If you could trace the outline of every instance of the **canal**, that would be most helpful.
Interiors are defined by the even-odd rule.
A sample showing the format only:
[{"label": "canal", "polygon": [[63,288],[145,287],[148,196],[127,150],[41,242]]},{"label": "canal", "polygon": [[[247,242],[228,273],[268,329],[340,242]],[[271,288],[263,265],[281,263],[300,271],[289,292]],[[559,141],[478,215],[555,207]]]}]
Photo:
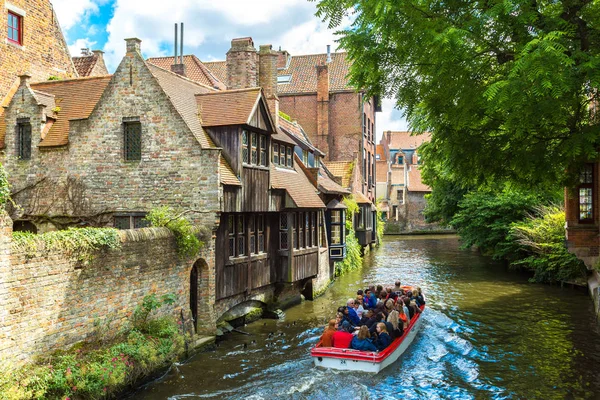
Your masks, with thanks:
[{"label": "canal", "polygon": [[[282,320],[262,320],[244,327],[251,335],[232,334],[220,343],[215,351],[200,354],[173,369],[161,379],[133,394],[134,399],[276,399],[539,399],[600,399],[600,332],[597,328],[592,302],[585,293],[556,286],[529,284],[526,275],[506,270],[504,266],[474,252],[460,250],[456,237],[401,238],[387,237],[381,247],[368,256],[363,267],[338,279],[324,295],[313,302],[307,301],[286,311]],[[309,353],[321,333],[326,320],[333,316],[335,310],[360,288],[379,283],[392,286],[397,277],[404,283],[422,286],[429,303],[422,329],[409,349],[400,359],[378,375],[314,369]]]}]

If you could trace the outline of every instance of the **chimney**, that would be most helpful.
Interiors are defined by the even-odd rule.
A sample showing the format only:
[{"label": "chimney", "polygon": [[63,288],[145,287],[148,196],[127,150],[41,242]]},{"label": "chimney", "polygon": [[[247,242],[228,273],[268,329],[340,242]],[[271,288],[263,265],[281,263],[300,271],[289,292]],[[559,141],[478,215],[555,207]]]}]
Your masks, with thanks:
[{"label": "chimney", "polygon": [[29,82],[32,76],[31,75],[29,72],[25,72],[17,76],[20,78],[19,86],[28,86],[29,84]]},{"label": "chimney", "polygon": [[178,25],[176,22],[174,25],[174,61],[170,68],[171,71],[179,75],[186,76],[186,70],[184,62],[183,53],[183,33],[184,27],[182,22],[181,24],[181,34],[180,51],[179,58],[177,53],[178,49]]},{"label": "chimney", "polygon": [[227,53],[226,59],[227,89],[239,89],[256,87],[258,82],[258,55],[254,46],[252,38],[248,37],[244,38],[236,38],[231,41],[231,48]]},{"label": "chimney", "polygon": [[278,126],[279,110],[279,99],[277,95],[277,72],[278,54],[272,50],[272,45],[261,45],[259,49],[259,85],[263,89],[272,118],[276,126]]},{"label": "chimney", "polygon": [[96,66],[93,70],[100,74],[108,75],[108,71],[103,57],[104,52],[101,50],[92,50],[92,52],[96,57]]},{"label": "chimney", "polygon": [[323,63],[316,66],[317,80],[317,141],[316,146],[330,157],[330,149],[329,142],[331,139],[329,135],[329,82],[328,65]]},{"label": "chimney", "polygon": [[87,56],[91,55],[89,49],[90,48],[81,48],[81,55],[83,56]]},{"label": "chimney", "polygon": [[140,54],[141,56],[141,40],[137,38],[128,38],[124,40],[126,41],[126,47],[127,53],[131,53],[136,52]]},{"label": "chimney", "polygon": [[327,64],[331,63],[332,59],[331,58],[330,45],[327,45],[327,58],[326,60]]}]

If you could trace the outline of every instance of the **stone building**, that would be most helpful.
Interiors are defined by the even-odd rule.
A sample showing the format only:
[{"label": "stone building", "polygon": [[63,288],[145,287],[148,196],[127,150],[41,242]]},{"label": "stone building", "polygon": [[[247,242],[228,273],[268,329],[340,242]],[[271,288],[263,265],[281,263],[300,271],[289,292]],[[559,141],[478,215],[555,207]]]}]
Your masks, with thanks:
[{"label": "stone building", "polygon": [[68,48],[50,0],[1,0],[0,5],[0,11],[3,22],[0,26],[0,86],[0,104],[12,88],[16,87],[18,81],[17,76],[28,72],[35,81],[45,81],[52,77],[63,78],[77,77],[77,73],[71,60]]},{"label": "stone building", "polygon": [[[386,205],[389,230],[412,230],[431,229],[435,226],[426,223],[422,212],[426,204],[425,195],[431,192],[430,188],[422,182],[420,170],[420,157],[417,150],[421,144],[430,140],[430,133],[414,136],[409,132],[399,132],[385,131],[378,147],[378,162],[384,162],[387,166],[388,173],[384,175],[378,175],[378,187],[382,191],[377,193],[377,197]],[[387,184],[379,182],[387,178]]]},{"label": "stone building", "polygon": [[77,71],[79,77],[87,77],[108,75],[108,71],[104,60],[103,51],[99,50],[91,50],[84,48],[81,55],[72,57],[73,63]]}]

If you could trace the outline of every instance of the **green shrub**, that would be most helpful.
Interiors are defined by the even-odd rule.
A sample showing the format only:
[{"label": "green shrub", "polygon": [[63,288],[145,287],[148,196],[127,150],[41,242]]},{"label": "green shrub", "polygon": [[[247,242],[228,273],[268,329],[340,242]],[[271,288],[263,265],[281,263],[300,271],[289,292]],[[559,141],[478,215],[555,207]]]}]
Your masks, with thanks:
[{"label": "green shrub", "polygon": [[198,239],[196,230],[189,220],[182,216],[185,213],[178,213],[170,207],[165,206],[151,210],[145,218],[153,227],[166,227],[174,234],[180,255],[187,257],[193,257],[197,255],[204,244]]},{"label": "green shrub", "polygon": [[0,206],[3,206],[9,201],[10,197],[10,186],[8,180],[8,176],[2,164],[0,164]]},{"label": "green shrub", "polygon": [[175,303],[176,299],[175,294],[166,294],[158,298],[155,293],[145,296],[140,304],[136,307],[132,315],[132,320],[134,327],[144,332],[148,332],[148,317],[152,311],[154,311],[164,305],[171,305]]},{"label": "green shrub", "polygon": [[510,228],[509,239],[515,242],[525,254],[524,258],[512,262],[512,266],[523,268],[531,271],[535,274],[531,280],[537,282],[549,282],[566,281],[585,277],[585,267],[582,261],[568,251],[565,246],[565,215],[564,210],[557,206],[540,207],[536,213],[528,216],[525,220],[513,223]]},{"label": "green shrub", "polygon": [[117,249],[121,247],[120,237],[117,229],[111,228],[72,228],[64,230],[48,232],[40,234],[35,234],[28,232],[13,232],[12,239],[12,247],[17,251],[23,251],[29,257],[34,256],[37,252],[60,251],[81,261],[90,261],[99,250],[108,248],[113,249]]}]

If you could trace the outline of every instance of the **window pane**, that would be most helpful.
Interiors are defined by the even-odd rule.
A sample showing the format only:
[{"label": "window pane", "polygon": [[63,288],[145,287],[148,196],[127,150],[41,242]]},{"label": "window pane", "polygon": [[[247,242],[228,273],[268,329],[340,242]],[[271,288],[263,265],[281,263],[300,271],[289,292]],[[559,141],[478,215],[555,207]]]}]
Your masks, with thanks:
[{"label": "window pane", "polygon": [[17,142],[18,157],[22,159],[31,159],[31,127],[30,123],[19,123],[18,126],[18,144]]},{"label": "window pane", "polygon": [[286,231],[281,231],[280,234],[280,249],[288,249],[288,232]]},{"label": "window pane", "polygon": [[579,219],[582,220],[593,219],[593,202],[592,198],[593,192],[591,188],[579,188]]},{"label": "window pane", "polygon": [[257,153],[257,134],[255,133],[251,133],[251,164],[256,165],[258,164]]},{"label": "window pane", "polygon": [[331,217],[332,223],[340,223],[341,219],[341,212],[338,210],[332,210],[331,213]]},{"label": "window pane", "polygon": [[287,166],[291,168],[292,166],[292,151],[291,147],[287,147]]},{"label": "window pane", "polygon": [[118,229],[130,229],[130,217],[128,216],[115,216],[114,219],[114,227]]},{"label": "window pane", "polygon": [[593,166],[588,164],[584,166],[580,174],[580,183],[583,184],[589,184],[593,183]]},{"label": "window pane", "polygon": [[265,252],[264,251],[264,235],[261,233],[259,233],[258,239],[259,253]]},{"label": "window pane", "polygon": [[145,216],[135,216],[133,218],[134,229],[142,228],[150,226],[149,222],[145,219]]},{"label": "window pane", "polygon": [[340,234],[341,230],[341,226],[339,225],[332,225],[331,228],[331,244],[341,244],[341,236]]},{"label": "window pane", "polygon": [[239,215],[238,218],[237,233],[240,234],[244,234],[245,232],[244,216],[243,215]]},{"label": "window pane", "polygon": [[245,240],[244,236],[238,236],[238,256],[241,256],[245,254]]},{"label": "window pane", "polygon": [[234,234],[234,217],[233,215],[229,215],[228,218],[228,233],[231,234],[229,235]]},{"label": "window pane", "polygon": [[273,147],[273,163],[276,165],[280,164],[279,163],[279,146],[278,144],[274,144]]},{"label": "window pane", "polygon": [[256,237],[255,235],[251,235],[249,239],[251,240],[249,241],[250,247],[250,252],[251,254],[255,254],[256,252]]},{"label": "window pane", "polygon": [[288,220],[287,215],[286,213],[282,213],[281,215],[280,213],[280,230],[287,230],[288,228]]},{"label": "window pane", "polygon": [[233,257],[235,257],[235,239],[234,237],[230,237],[229,240],[229,253],[228,253],[230,258]]},{"label": "window pane", "polygon": [[138,122],[128,122],[124,123],[125,137],[125,159],[129,161],[136,161],[141,160],[141,124]]}]

